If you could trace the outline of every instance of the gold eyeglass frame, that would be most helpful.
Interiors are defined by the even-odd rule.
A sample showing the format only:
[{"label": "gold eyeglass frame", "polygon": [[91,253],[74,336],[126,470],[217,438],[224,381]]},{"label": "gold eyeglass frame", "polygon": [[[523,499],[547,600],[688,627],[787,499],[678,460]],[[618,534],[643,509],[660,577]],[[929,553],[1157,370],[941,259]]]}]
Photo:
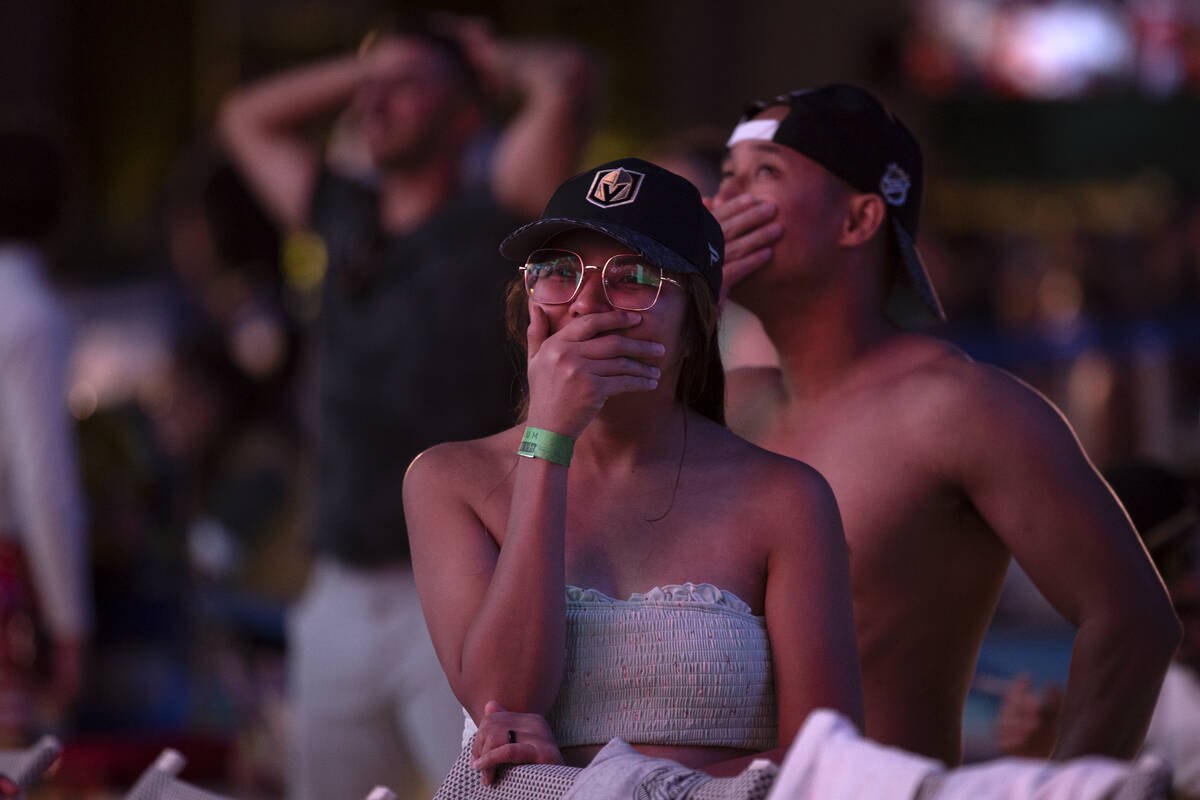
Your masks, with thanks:
[{"label": "gold eyeglass frame", "polygon": [[[641,258],[646,258],[639,253],[617,253],[606,260],[603,266],[587,265],[581,255],[576,252],[562,248],[540,248],[531,253],[530,257],[536,253],[547,252],[564,253],[574,256],[582,267],[577,284],[570,298],[561,301],[549,302],[533,299],[541,305],[564,305],[575,301],[579,295],[586,278],[587,270],[600,271],[601,287],[606,302],[615,309],[630,311],[647,311],[653,308],[660,296],[663,283],[670,283],[682,289],[682,283],[666,275],[660,266],[660,279],[653,299],[649,305],[643,308],[628,308],[615,304],[608,295],[607,286],[603,279],[605,270],[613,260],[631,256]],[[524,283],[527,292],[532,299],[533,291],[528,284],[529,266],[529,258],[526,262],[517,269],[524,273]]]}]

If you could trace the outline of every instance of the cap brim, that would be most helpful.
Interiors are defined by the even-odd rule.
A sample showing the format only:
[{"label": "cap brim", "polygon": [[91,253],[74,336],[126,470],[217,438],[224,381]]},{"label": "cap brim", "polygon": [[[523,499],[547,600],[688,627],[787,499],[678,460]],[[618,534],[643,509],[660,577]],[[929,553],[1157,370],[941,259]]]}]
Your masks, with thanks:
[{"label": "cap brim", "polygon": [[903,274],[895,277],[887,299],[886,308],[888,316],[902,328],[921,328],[945,321],[946,315],[914,243],[913,239],[894,217],[891,222],[899,254],[905,269]]},{"label": "cap brim", "polygon": [[502,256],[515,261],[524,260],[532,251],[544,246],[546,242],[560,233],[581,228],[595,231],[611,237],[645,256],[659,266],[667,270],[680,273],[700,273],[697,267],[657,241],[624,226],[601,223],[588,220],[568,218],[548,218],[532,222],[521,227],[504,239],[499,248]]}]

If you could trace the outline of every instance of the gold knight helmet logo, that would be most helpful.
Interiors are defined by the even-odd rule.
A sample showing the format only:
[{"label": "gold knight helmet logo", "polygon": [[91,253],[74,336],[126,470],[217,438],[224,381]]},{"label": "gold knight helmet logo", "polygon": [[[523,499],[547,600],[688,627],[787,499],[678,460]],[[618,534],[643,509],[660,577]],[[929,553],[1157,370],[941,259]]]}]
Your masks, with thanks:
[{"label": "gold knight helmet logo", "polygon": [[586,198],[592,204],[606,208],[631,203],[636,199],[645,174],[621,168],[597,171]]}]

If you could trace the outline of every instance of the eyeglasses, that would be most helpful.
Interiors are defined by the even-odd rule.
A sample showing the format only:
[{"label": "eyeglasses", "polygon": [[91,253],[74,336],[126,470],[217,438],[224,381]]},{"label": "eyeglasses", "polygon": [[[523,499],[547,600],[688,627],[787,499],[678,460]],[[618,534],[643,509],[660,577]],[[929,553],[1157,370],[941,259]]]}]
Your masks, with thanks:
[{"label": "eyeglasses", "polygon": [[638,254],[615,254],[601,267],[585,265],[581,256],[573,251],[557,249],[542,249],[532,252],[522,268],[526,290],[535,302],[545,305],[569,304],[578,296],[586,270],[600,270],[602,289],[607,302],[614,308],[631,311],[646,311],[654,306],[660,294],[663,282],[680,286],[679,282],[664,275],[661,268]]}]

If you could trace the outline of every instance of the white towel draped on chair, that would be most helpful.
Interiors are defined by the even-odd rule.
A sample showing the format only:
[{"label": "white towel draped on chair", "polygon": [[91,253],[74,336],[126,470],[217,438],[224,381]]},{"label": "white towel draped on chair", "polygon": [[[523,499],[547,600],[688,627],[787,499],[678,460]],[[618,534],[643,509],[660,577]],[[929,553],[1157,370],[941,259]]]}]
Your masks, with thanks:
[{"label": "white towel draped on chair", "polygon": [[870,797],[879,800],[1157,800],[1168,796],[1171,770],[1155,759],[1134,764],[1109,758],[1091,757],[1058,762],[1029,759],[1007,758],[948,770],[943,763],[865,739],[848,719],[830,710],[819,710],[810,714],[788,753],[768,800],[857,800]]}]

